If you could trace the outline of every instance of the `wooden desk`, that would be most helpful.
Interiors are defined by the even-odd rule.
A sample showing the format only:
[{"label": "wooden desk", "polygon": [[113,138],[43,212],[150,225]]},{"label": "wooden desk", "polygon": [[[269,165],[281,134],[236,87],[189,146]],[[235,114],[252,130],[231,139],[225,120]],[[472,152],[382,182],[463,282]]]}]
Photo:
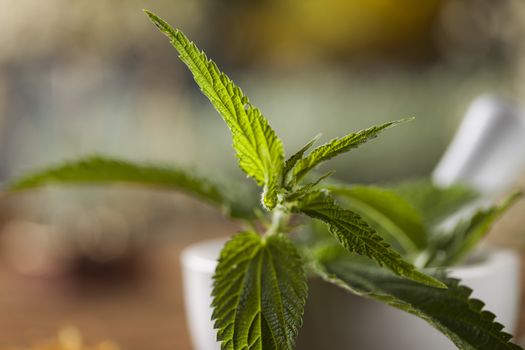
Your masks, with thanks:
[{"label": "wooden desk", "polygon": [[[27,345],[56,334],[57,328],[63,325],[74,325],[81,330],[87,342],[92,344],[109,338],[120,344],[123,350],[190,350],[191,346],[185,324],[182,298],[180,269],[178,258],[180,252],[192,239],[176,240],[169,244],[158,244],[147,250],[141,258],[141,267],[135,277],[118,282],[109,280],[95,283],[75,283],[68,279],[45,279],[22,277],[0,264],[0,348],[15,345]],[[215,235],[223,235],[230,231],[233,227],[226,225],[215,226]],[[524,335],[525,325],[523,316],[520,325],[519,335]],[[523,306],[521,314],[525,314]]]},{"label": "wooden desk", "polygon": [[42,280],[17,276],[4,267],[0,267],[0,347],[16,345],[27,345],[33,343],[38,339],[46,339],[57,332],[57,328],[63,325],[74,325],[81,330],[87,343],[93,343],[110,338],[121,345],[122,349],[137,350],[151,349],[164,350],[172,349],[187,350],[191,349],[185,324],[180,283],[180,271],[177,257],[183,245],[176,245],[168,248],[151,250],[144,258],[144,264],[139,276],[133,281],[115,283],[108,281],[106,286],[102,283],[74,283],[69,280]]}]

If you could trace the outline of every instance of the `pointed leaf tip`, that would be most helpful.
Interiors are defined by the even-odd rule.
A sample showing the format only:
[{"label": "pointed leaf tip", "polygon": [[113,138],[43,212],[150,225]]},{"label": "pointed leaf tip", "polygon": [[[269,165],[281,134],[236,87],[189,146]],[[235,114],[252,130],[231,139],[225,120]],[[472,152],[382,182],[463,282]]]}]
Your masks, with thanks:
[{"label": "pointed leaf tip", "polygon": [[328,142],[314,149],[308,156],[297,161],[293,169],[293,173],[295,178],[295,182],[300,181],[305,175],[316,167],[321,163],[330,159],[336,156],[347,152],[358,147],[363,144],[375,138],[383,131],[392,127],[411,120],[408,118],[376,125],[347,135],[346,136],[335,138]]},{"label": "pointed leaf tip", "polygon": [[214,62],[179,30],[172,27],[153,13],[146,11],[146,13],[162,33],[166,35],[179,54],[179,58],[188,68],[192,74],[197,85],[222,117],[232,133],[233,144],[241,169],[260,186],[264,187],[264,203],[270,210],[276,201],[276,195],[281,183],[282,170],[284,166],[284,149],[281,141],[259,109],[252,105],[242,91],[227,75],[220,71]]}]

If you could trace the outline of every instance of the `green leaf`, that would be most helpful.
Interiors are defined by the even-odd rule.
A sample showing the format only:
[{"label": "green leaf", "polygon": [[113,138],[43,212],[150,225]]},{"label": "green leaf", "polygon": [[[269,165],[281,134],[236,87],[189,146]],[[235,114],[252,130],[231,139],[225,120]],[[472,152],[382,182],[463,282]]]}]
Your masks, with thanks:
[{"label": "green leaf", "polygon": [[298,161],[294,169],[294,175],[297,182],[305,176],[310,171],[322,162],[330,159],[338,155],[346,152],[361,145],[374,138],[382,131],[393,126],[406,122],[413,119],[404,119],[402,120],[394,121],[371,127],[370,128],[346,135],[346,136],[334,139],[325,144],[320,146],[315,149],[306,157]]},{"label": "green leaf", "polygon": [[284,162],[284,152],[282,143],[258,108],[254,107],[234,82],[218,69],[217,65],[201,51],[179,30],[172,27],[153,13],[146,11],[146,13],[154,24],[166,35],[179,54],[180,59],[185,63],[193,75],[196,83],[225,121],[232,133],[233,144],[241,168],[249,176],[255,179],[258,185],[265,186],[263,198],[263,204],[268,208],[272,209],[276,204],[277,191],[281,183],[281,179]]},{"label": "green leaf", "polygon": [[179,168],[134,163],[126,161],[100,156],[91,156],[83,159],[67,162],[31,173],[15,181],[8,187],[9,191],[13,192],[41,187],[52,184],[68,184],[72,185],[87,184],[127,183],[174,189],[183,191],[210,203],[222,207],[225,212],[235,217],[252,217],[251,209],[244,207],[243,201],[225,194],[218,185],[205,178],[195,175],[194,171],[190,171]]},{"label": "green leaf", "polygon": [[317,179],[298,188],[293,191],[285,196],[285,201],[290,202],[292,202],[302,198],[306,196],[310,193],[313,192],[317,185],[321,182],[335,173],[335,171],[330,171],[318,177]]},{"label": "green leaf", "polygon": [[317,264],[316,272],[326,280],[359,295],[375,299],[415,315],[425,320],[449,338],[459,349],[472,350],[487,350],[504,349],[513,350],[522,348],[510,342],[512,337],[503,331],[503,326],[495,321],[495,316],[490,312],[483,310],[484,304],[480,301],[470,297],[472,290],[460,284],[458,280],[446,277],[444,273],[439,273],[435,276],[446,283],[447,289],[433,288],[401,278],[385,270],[370,264],[362,259],[346,255],[334,255]]},{"label": "green leaf", "polygon": [[498,204],[487,209],[478,210],[470,219],[461,222],[451,231],[437,236],[430,249],[432,253],[432,258],[428,261],[428,266],[452,266],[457,264],[467,257],[470,252],[475,248],[481,239],[485,237],[496,220],[500,218],[515,202],[523,196],[523,192],[515,192]]},{"label": "green leaf", "polygon": [[263,238],[252,232],[244,232],[235,236],[226,244],[221,253],[214,277],[213,292],[213,317],[223,349],[231,350],[244,349],[270,349],[283,350],[292,349],[300,326],[307,293],[306,278],[302,260],[295,247],[286,236],[279,234]]},{"label": "green leaf", "polygon": [[424,218],[426,226],[430,227],[438,225],[470,202],[478,198],[478,194],[472,189],[463,185],[454,185],[447,187],[439,187],[433,184],[431,180],[427,179],[422,180],[406,182],[393,186],[392,190],[407,200],[412,205],[421,212]]},{"label": "green leaf", "polygon": [[287,176],[292,169],[293,169],[297,162],[303,158],[305,152],[310,149],[321,136],[321,134],[318,134],[298,151],[294,154],[288,159],[286,160],[283,171],[283,182],[285,181]]},{"label": "green leaf", "polygon": [[394,192],[384,188],[369,186],[345,186],[336,185],[327,187],[332,194],[345,199],[344,203],[359,214],[373,227],[387,239],[396,243],[402,247],[406,253],[416,252],[427,247],[427,235],[426,230],[423,224],[422,214],[418,211],[403,198]]},{"label": "green leaf", "polygon": [[378,265],[386,267],[398,275],[411,279],[415,281],[436,287],[444,288],[444,284],[432,277],[417,271],[413,265],[403,260],[402,257],[387,244],[379,234],[371,227],[357,214],[351,211],[339,207],[331,197],[324,192],[316,191],[309,194],[301,200],[297,201],[295,211],[301,212],[313,218],[318,219],[326,223],[329,227],[330,231],[343,247],[350,252],[354,252],[358,254],[366,256],[375,261]]}]

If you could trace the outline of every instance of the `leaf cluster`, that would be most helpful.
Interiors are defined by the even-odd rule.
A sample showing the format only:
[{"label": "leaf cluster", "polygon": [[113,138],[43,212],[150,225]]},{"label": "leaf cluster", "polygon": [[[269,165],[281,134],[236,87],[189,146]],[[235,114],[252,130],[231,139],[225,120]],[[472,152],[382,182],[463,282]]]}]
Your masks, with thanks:
[{"label": "leaf cluster", "polygon": [[384,188],[373,186],[354,185],[350,186],[338,184],[328,186],[332,193],[349,208],[359,213],[394,247],[405,257],[420,267],[447,267],[461,263],[487,234],[495,221],[523,195],[522,191],[514,192],[499,203],[489,205],[474,190],[463,185],[455,185],[445,188],[438,187],[429,180],[420,180],[399,184]]},{"label": "leaf cluster", "polygon": [[[510,341],[512,336],[503,331],[503,326],[495,321],[495,315],[485,310],[483,301],[471,298],[472,290],[462,285],[459,280],[448,277],[443,271],[429,270],[428,272],[441,280],[447,285],[447,289],[432,288],[428,286],[401,279],[397,276],[384,269],[380,269],[359,257],[351,256],[335,249],[325,249],[323,257],[318,260],[314,268],[323,279],[361,296],[374,299],[422,318],[451,339],[454,344],[460,349],[521,349]],[[330,254],[325,250],[331,250]]]},{"label": "leaf cluster", "polygon": [[[181,167],[140,164],[98,156],[65,163],[33,173],[13,183],[10,191],[19,191],[51,184],[113,183],[122,182],[180,190],[222,208],[226,214],[249,223],[249,229],[232,237],[221,251],[213,282],[213,317],[222,349],[293,349],[307,296],[306,272],[308,267],[316,274],[355,293],[372,297],[420,316],[448,336],[461,348],[470,349],[477,344],[487,344],[486,350],[498,342],[506,349],[516,349],[497,323],[482,310],[479,302],[469,298],[470,292],[442,273],[431,273],[417,269],[414,264],[419,256],[431,246],[455,252],[446,261],[459,260],[482,235],[490,224],[508,205],[504,205],[475,216],[461,232],[451,234],[449,239],[435,240],[428,233],[428,227],[435,227],[451,206],[445,200],[442,209],[433,214],[425,209],[423,196],[407,195],[412,189],[406,186],[395,189],[384,189],[375,187],[327,185],[322,182],[333,173],[314,178],[312,172],[318,165],[364,144],[391,127],[404,123],[407,119],[381,124],[333,139],[313,149],[319,135],[290,156],[286,158],[282,142],[259,109],[252,104],[239,87],[179,30],[172,27],[153,13],[145,11],[149,18],[169,40],[192,75],[197,85],[220,115],[230,131],[240,168],[261,188],[261,208],[253,204],[249,194],[233,196],[226,185]],[[324,226],[332,240],[294,240],[287,234],[294,229],[292,222],[295,217]],[[254,221],[261,218],[269,223],[262,232],[257,232]],[[452,301],[457,304],[457,311],[444,307]]]}]

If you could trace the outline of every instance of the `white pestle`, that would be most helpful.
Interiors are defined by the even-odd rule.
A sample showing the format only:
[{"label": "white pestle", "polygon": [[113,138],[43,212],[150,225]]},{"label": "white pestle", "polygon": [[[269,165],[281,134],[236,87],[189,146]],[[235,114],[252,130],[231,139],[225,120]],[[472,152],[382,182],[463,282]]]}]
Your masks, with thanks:
[{"label": "white pestle", "polygon": [[432,180],[437,186],[446,187],[455,184],[463,184],[469,186],[478,191],[481,195],[480,199],[463,208],[440,225],[444,231],[449,231],[460,221],[468,218],[481,208],[488,207],[503,194],[511,190],[518,180],[525,173],[525,112],[515,104],[505,99],[492,95],[483,95],[475,100],[470,106],[458,130],[432,174]]},{"label": "white pestle", "polygon": [[511,102],[499,97],[491,95],[485,95],[476,99],[469,108],[457,132],[442,158],[433,172],[432,179],[437,186],[447,186],[457,183],[461,183],[472,187],[478,191],[486,198],[493,199],[508,191],[525,172],[525,112]]}]

